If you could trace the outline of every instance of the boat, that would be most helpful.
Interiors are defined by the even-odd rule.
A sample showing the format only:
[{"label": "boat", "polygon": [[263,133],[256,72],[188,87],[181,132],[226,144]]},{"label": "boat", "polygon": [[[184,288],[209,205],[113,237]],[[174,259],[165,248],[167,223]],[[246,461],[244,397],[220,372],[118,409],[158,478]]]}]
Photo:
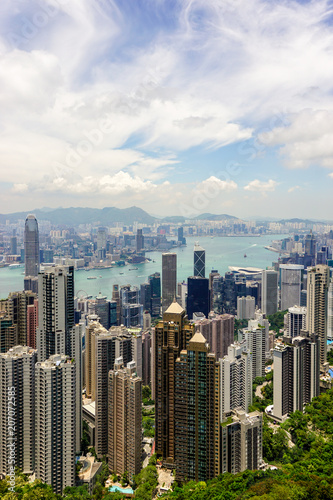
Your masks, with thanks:
[{"label": "boat", "polygon": [[90,276],[86,278],[89,280],[93,279],[97,279],[97,277],[95,276]]},{"label": "boat", "polygon": [[129,271],[134,270],[138,270],[138,268],[136,267],[134,268],[129,268]]},{"label": "boat", "polygon": [[121,272],[118,274],[122,275],[125,273]]},{"label": "boat", "polygon": [[248,255],[244,254],[244,258],[248,257],[246,256]]},{"label": "boat", "polygon": [[23,267],[23,265],[18,263],[12,263],[14,264],[9,264],[9,269],[14,269],[18,268]]},{"label": "boat", "polygon": [[99,275],[99,278],[102,278],[102,275]]}]

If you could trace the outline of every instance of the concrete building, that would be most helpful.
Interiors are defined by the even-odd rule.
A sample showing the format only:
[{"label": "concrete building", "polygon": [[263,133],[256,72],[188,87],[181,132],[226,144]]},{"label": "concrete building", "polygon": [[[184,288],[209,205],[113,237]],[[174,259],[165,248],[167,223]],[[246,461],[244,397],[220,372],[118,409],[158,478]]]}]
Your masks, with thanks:
[{"label": "concrete building", "polygon": [[266,349],[266,333],[264,327],[252,328],[251,329],[250,324],[248,329],[243,329],[239,331],[239,342],[245,341],[246,345],[246,349],[252,354],[252,381],[257,377],[261,377],[265,376],[265,365],[266,357],[265,353]]},{"label": "concrete building", "polygon": [[97,462],[95,458],[89,452],[86,457],[82,455],[78,461],[82,466],[78,474],[77,486],[86,486],[88,491],[89,495],[92,495],[96,482],[97,476],[102,472],[103,462]]},{"label": "concrete building", "polygon": [[221,431],[221,468],[220,473],[228,472],[235,474],[247,470],[255,470],[259,468],[263,460],[262,423],[262,415],[258,410],[248,414],[243,410],[235,410],[231,415],[231,422],[226,421],[222,424]]},{"label": "concrete building", "polygon": [[76,381],[75,385],[76,389],[76,446],[75,450],[78,455],[81,451],[82,429],[82,400],[83,378],[83,369],[82,348],[83,324],[76,324],[70,328],[69,333],[70,342],[69,343],[69,350],[68,355],[71,359],[75,359],[75,367]]},{"label": "concrete building", "polygon": [[327,319],[327,307],[328,289],[330,278],[330,271],[328,266],[324,265],[319,265],[308,269],[307,276],[307,325],[306,330],[310,333],[314,333],[318,335],[320,344],[320,363],[323,370],[326,362],[327,350],[327,327],[326,323]]},{"label": "concrete building", "polygon": [[281,310],[283,311],[295,305],[300,307],[300,298],[302,281],[302,277],[304,270],[304,266],[295,264],[279,264],[280,276],[281,304]]},{"label": "concrete building", "polygon": [[198,277],[205,278],[205,250],[200,246],[198,242],[196,242],[194,248],[194,271],[193,275]]},{"label": "concrete building", "polygon": [[177,278],[177,254],[173,253],[163,253],[162,256],[162,315],[171,304],[176,296]]},{"label": "concrete building", "polygon": [[206,481],[218,475],[219,471],[219,430],[220,426],[219,403],[219,365],[214,354],[210,353],[209,345],[205,338],[200,332],[196,332],[188,344],[187,350],[182,350],[176,361],[175,368],[174,416],[175,424],[175,454],[176,476],[177,481],[184,482],[189,480],[200,481]]},{"label": "concrete building", "polygon": [[327,310],[327,338],[329,339],[333,339],[333,279],[331,278],[328,289]]},{"label": "concrete building", "polygon": [[56,354],[45,361],[36,363],[36,404],[35,408],[36,456],[36,465],[35,470],[36,478],[52,486],[55,493],[61,494],[66,486],[74,486],[76,478],[75,456],[76,444],[76,370],[75,361],[64,355]]},{"label": "concrete building", "polygon": [[195,329],[203,334],[210,346],[211,352],[215,354],[217,359],[219,359],[228,354],[228,348],[234,341],[234,316],[229,314],[224,314],[220,315],[212,312],[208,314],[208,318],[195,322]]},{"label": "concrete building", "polygon": [[38,275],[39,271],[39,266],[40,262],[39,255],[39,236],[38,223],[35,216],[31,214],[29,214],[26,219],[25,223],[24,238],[24,245],[25,267],[25,276],[33,277]]},{"label": "concrete building", "polygon": [[6,311],[1,311],[0,314],[0,353],[6,353],[10,349],[16,345],[17,345],[17,327],[13,323],[12,319],[8,315]]},{"label": "concrete building", "polygon": [[29,304],[27,307],[27,345],[35,349],[36,347],[36,333],[38,325],[38,300],[39,299],[35,298],[33,304]]},{"label": "concrete building", "polygon": [[278,272],[271,270],[263,270],[262,273],[262,293],[261,308],[263,313],[267,315],[274,314],[278,309]]},{"label": "concrete building", "polygon": [[37,361],[37,351],[26,346],[15,346],[6,353],[0,354],[0,474],[9,475],[11,466],[20,468],[24,473],[31,474],[35,468],[35,365]]},{"label": "concrete building", "polygon": [[69,352],[70,344],[69,330],[74,324],[74,271],[73,267],[67,267],[57,266],[50,268],[46,268],[43,272],[39,273],[39,287],[38,327],[36,331],[36,341],[39,361],[44,361],[54,354],[64,354]]},{"label": "concrete building", "polygon": [[246,319],[254,319],[255,313],[255,297],[251,296],[245,296],[243,297],[237,297],[237,319],[241,320]]},{"label": "concrete building", "polygon": [[300,336],[294,338],[284,337],[285,344],[281,344],[276,346],[273,352],[274,371],[273,386],[273,411],[274,417],[282,421],[286,419],[289,414],[297,410],[302,411],[305,404],[310,403],[313,397],[319,396],[319,376],[320,372],[319,347],[320,346],[318,336],[302,331]]},{"label": "concrete building", "polygon": [[28,306],[33,305],[37,297],[36,293],[29,291],[19,291],[17,292],[11,292],[6,300],[4,301],[5,305],[5,309],[8,315],[12,320],[12,324],[16,326],[17,334],[17,338],[16,343],[23,346],[27,345],[27,331],[28,325],[27,310]]},{"label": "concrete building", "polygon": [[306,329],[306,317],[307,311],[306,307],[295,306],[289,308],[286,317],[286,336],[291,337],[298,337],[301,331]]},{"label": "concrete building", "polygon": [[227,413],[237,408],[241,408],[247,413],[249,408],[252,404],[252,354],[247,350],[245,341],[241,344],[235,343],[228,347],[228,354],[219,360],[220,366],[220,411],[221,419]]},{"label": "concrete building", "polygon": [[129,479],[132,480],[134,475],[138,474],[141,469],[142,418],[142,379],[137,376],[135,362],[128,363],[125,369],[121,356],[115,360],[114,369],[110,371],[108,376],[109,382],[108,425],[108,464],[110,472],[123,475],[126,470],[129,475]]},{"label": "concrete building", "polygon": [[162,456],[164,462],[170,467],[174,467],[175,463],[175,404],[174,400],[175,394],[175,389],[174,385],[175,377],[175,363],[182,350],[186,349],[189,341],[192,337],[194,333],[194,325],[188,323],[185,314],[185,310],[174,300],[165,312],[163,316],[163,320],[158,323],[153,332],[152,353],[153,361],[152,366],[153,370],[152,377],[154,380],[153,388],[155,401],[155,445],[156,453]]}]

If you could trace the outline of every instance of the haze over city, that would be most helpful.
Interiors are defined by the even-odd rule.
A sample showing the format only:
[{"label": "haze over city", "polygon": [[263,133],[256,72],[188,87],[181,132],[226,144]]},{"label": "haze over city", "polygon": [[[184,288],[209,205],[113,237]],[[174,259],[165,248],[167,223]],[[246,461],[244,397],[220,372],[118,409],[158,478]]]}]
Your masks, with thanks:
[{"label": "haze over city", "polygon": [[1,4],[0,73],[1,102],[0,187],[1,213],[57,206],[125,207],[136,205],[155,215],[197,215],[203,212],[228,213],[241,217],[263,214],[275,217],[323,218],[332,208],[331,196],[333,181],[332,31],[331,26],[332,6],[330,1],[227,1],[204,0],[161,1],[64,0],[15,2],[3,0]]}]

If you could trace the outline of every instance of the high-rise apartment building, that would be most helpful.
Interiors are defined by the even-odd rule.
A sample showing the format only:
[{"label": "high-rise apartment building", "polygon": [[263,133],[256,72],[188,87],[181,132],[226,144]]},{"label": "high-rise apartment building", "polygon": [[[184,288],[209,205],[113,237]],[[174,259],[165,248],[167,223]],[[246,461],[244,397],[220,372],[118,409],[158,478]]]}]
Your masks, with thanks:
[{"label": "high-rise apartment building", "polygon": [[31,474],[35,468],[35,365],[37,361],[37,351],[26,346],[15,346],[6,353],[0,354],[0,474],[9,474],[11,466],[20,468],[24,473]]},{"label": "high-rise apartment building", "polygon": [[328,289],[327,308],[327,338],[329,339],[333,339],[333,279],[331,278]]},{"label": "high-rise apartment building", "polygon": [[36,403],[35,407],[36,459],[35,473],[37,478],[52,486],[55,493],[61,494],[66,486],[74,486],[76,473],[75,459],[76,443],[76,370],[75,361],[64,355],[56,354],[45,361],[37,363],[35,368],[36,374]]},{"label": "high-rise apartment building", "polygon": [[171,304],[176,296],[177,278],[177,254],[173,253],[163,253],[162,256],[162,312],[163,314]]},{"label": "high-rise apartment building", "polygon": [[279,268],[280,272],[280,279],[281,301],[281,310],[283,311],[293,306],[300,306],[300,299],[302,280],[302,275],[304,271],[304,266],[295,264],[280,264]]},{"label": "high-rise apartment building", "polygon": [[273,386],[273,413],[276,418],[282,421],[291,413],[297,410],[302,411],[305,404],[310,403],[313,397],[319,396],[319,376],[320,372],[319,349],[319,340],[317,335],[305,332],[301,332],[300,336],[290,339],[290,337],[285,337],[285,344],[277,345],[273,352],[274,371]]},{"label": "high-rise apartment building", "polygon": [[189,480],[200,481],[208,481],[219,474],[219,433],[220,425],[219,402],[219,365],[214,354],[210,353],[209,345],[204,337],[200,332],[196,332],[188,344],[187,350],[182,350],[175,364],[174,414],[175,426],[175,455],[176,475],[177,481],[184,482]]},{"label": "high-rise apartment building", "polygon": [[262,295],[261,306],[263,314],[270,315],[276,313],[278,309],[278,272],[271,270],[264,270],[262,273]]},{"label": "high-rise apartment building", "polygon": [[234,341],[234,316],[229,314],[223,314],[221,315],[210,312],[207,318],[196,322],[195,327],[196,331],[200,331],[209,343],[211,352],[215,354],[217,359],[219,359],[228,354],[228,348]]},{"label": "high-rise apartment building", "polygon": [[83,369],[82,348],[83,324],[76,324],[69,329],[69,336],[70,340],[69,345],[69,351],[67,354],[71,359],[75,359],[76,382],[75,387],[76,385],[76,447],[75,449],[77,454],[79,454],[81,450],[82,430],[82,400],[83,378]]},{"label": "high-rise apartment building", "polygon": [[0,314],[0,353],[5,353],[14,346],[18,344],[17,339],[17,327],[13,323],[12,319],[8,315],[6,311],[1,311]]},{"label": "high-rise apartment building", "polygon": [[27,345],[27,339],[28,317],[27,319],[28,311],[28,306],[33,305],[37,299],[37,295],[30,291],[20,291],[18,292],[11,292],[5,302],[5,308],[9,317],[12,319],[12,323],[16,326],[17,330],[17,345]]},{"label": "high-rise apartment building", "polygon": [[205,251],[196,241],[194,248],[194,276],[205,278]]},{"label": "high-rise apartment building", "polygon": [[327,345],[327,327],[326,323],[327,319],[327,307],[328,289],[330,278],[330,274],[329,267],[325,265],[319,265],[308,269],[307,276],[307,332],[318,334],[320,345],[320,363],[322,367],[326,363]]},{"label": "high-rise apartment building", "polygon": [[306,307],[301,307],[295,306],[289,308],[286,319],[286,336],[291,337],[298,337],[301,331],[306,329],[306,319],[307,311]]},{"label": "high-rise apartment building", "polygon": [[252,354],[248,350],[244,341],[243,344],[235,343],[228,347],[228,354],[219,360],[221,381],[220,382],[220,413],[222,419],[226,413],[241,407],[247,414],[249,408],[252,404]]},{"label": "high-rise apartment building", "polygon": [[175,401],[174,403],[175,391],[174,383],[175,379],[175,363],[182,350],[186,349],[189,341],[192,337],[194,332],[194,325],[189,324],[186,319],[185,311],[175,300],[165,312],[163,316],[163,320],[157,324],[153,333],[152,345],[153,369],[152,378],[154,378],[155,416],[155,445],[156,453],[162,456],[163,460],[171,466],[173,466],[175,462]]},{"label": "high-rise apartment building", "polygon": [[247,350],[252,353],[252,377],[253,381],[256,377],[261,377],[265,376],[266,345],[266,333],[265,328],[266,327],[262,326],[257,328],[251,327],[240,330],[238,337],[240,342],[245,341]]},{"label": "high-rise apartment building", "polygon": [[141,465],[142,427],[142,379],[137,376],[135,362],[128,363],[125,369],[122,357],[115,359],[114,369],[109,372],[108,377],[109,383],[108,387],[109,393],[108,400],[108,464],[110,472],[118,474],[124,474],[126,470],[129,475],[129,479],[132,480],[134,475],[140,473]]},{"label": "high-rise apartment building", "polygon": [[112,301],[116,302],[116,309],[117,321],[117,325],[120,325],[121,323],[121,303],[119,286],[120,285],[116,284],[114,285],[113,286],[112,297]]},{"label": "high-rise apartment building", "polygon": [[39,236],[38,223],[35,216],[31,214],[29,214],[26,219],[25,223],[24,240],[25,269],[25,276],[37,276],[39,271],[39,265],[40,261],[39,254]]},{"label": "high-rise apartment building", "polygon": [[262,430],[263,426],[261,413],[257,411],[252,412],[248,414],[243,410],[238,409],[231,413],[232,422],[226,423],[221,428],[221,468],[220,472],[238,473],[248,469],[253,470],[260,468],[263,458],[263,447]]},{"label": "high-rise apartment building", "polygon": [[38,325],[38,300],[39,299],[35,298],[33,304],[29,304],[27,307],[27,345],[35,349],[36,347],[36,333]]},{"label": "high-rise apartment building", "polygon": [[64,354],[69,352],[70,344],[69,330],[74,324],[74,271],[73,267],[55,266],[57,267],[47,268],[43,272],[39,274],[39,289],[38,326],[36,334],[38,357],[38,361],[44,361],[54,354]]}]

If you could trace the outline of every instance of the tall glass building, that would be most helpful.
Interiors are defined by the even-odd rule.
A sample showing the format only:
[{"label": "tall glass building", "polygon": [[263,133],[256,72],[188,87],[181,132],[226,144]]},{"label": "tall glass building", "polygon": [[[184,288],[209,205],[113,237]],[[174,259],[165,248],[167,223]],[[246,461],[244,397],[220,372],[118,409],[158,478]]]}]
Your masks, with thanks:
[{"label": "tall glass building", "polygon": [[25,224],[24,240],[25,270],[25,276],[37,276],[39,271],[39,266],[40,262],[39,257],[39,236],[38,223],[35,216],[31,214],[29,214],[26,219]]}]

